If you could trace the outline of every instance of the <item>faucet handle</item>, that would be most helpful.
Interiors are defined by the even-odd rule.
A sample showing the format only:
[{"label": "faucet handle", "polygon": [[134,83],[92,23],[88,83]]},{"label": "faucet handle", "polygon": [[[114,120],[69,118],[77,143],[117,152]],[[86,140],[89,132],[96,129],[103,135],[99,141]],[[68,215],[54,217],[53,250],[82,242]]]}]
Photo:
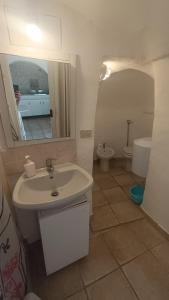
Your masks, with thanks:
[{"label": "faucet handle", "polygon": [[105,141],[103,144],[103,149],[105,149],[107,144],[106,143]]}]

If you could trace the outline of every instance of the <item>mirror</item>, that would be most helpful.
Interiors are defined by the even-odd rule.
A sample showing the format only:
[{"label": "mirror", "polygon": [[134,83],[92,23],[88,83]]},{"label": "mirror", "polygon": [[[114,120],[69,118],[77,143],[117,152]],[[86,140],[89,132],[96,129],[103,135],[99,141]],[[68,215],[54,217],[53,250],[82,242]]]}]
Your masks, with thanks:
[{"label": "mirror", "polygon": [[51,61],[6,54],[2,54],[1,57],[1,65],[5,90],[9,113],[11,134],[13,141],[27,141],[44,139],[61,138],[70,137],[71,133],[70,122],[70,102],[71,94],[70,87],[71,65],[70,63]]}]

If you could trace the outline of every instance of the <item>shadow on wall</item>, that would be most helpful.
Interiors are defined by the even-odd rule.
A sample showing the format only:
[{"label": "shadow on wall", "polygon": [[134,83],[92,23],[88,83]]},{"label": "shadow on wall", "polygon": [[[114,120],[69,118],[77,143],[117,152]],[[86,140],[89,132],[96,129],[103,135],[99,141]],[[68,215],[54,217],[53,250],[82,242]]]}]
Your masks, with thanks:
[{"label": "shadow on wall", "polygon": [[100,143],[105,142],[111,145],[115,150],[117,158],[122,155],[122,148],[126,145],[127,135],[127,120],[130,119],[134,122],[130,128],[130,145],[132,145],[134,139],[145,136],[152,136],[153,121],[154,115],[154,80],[152,77],[141,71],[133,69],[126,69],[112,74],[108,79],[100,82],[98,94],[98,98],[95,123],[95,148],[99,142]]}]

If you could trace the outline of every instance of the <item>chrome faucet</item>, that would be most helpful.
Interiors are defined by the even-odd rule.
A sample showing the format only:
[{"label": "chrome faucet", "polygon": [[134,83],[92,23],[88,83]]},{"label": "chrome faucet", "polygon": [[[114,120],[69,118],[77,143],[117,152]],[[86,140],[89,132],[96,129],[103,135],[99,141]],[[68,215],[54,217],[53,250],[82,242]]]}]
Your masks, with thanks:
[{"label": "chrome faucet", "polygon": [[52,158],[47,158],[46,161],[46,169],[49,174],[50,179],[51,179],[55,176],[53,174],[54,172],[54,167],[53,162],[57,160]]},{"label": "chrome faucet", "polygon": [[106,143],[104,141],[103,146],[104,151],[106,148]]}]

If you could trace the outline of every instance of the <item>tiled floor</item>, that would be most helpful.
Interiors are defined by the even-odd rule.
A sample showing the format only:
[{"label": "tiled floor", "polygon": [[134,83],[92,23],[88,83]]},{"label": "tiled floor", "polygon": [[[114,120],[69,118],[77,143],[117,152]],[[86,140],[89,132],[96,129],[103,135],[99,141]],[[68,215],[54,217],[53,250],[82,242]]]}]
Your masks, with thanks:
[{"label": "tiled floor", "polygon": [[164,234],[155,227],[143,213],[140,208],[132,203],[128,195],[128,187],[135,183],[143,183],[142,179],[126,171],[120,167],[112,168],[109,173],[101,173],[97,164],[94,170],[93,203],[93,216],[91,220],[90,250],[88,257],[84,258],[77,262],[50,276],[46,277],[45,272],[42,252],[40,244],[36,246],[32,246],[30,258],[33,287],[34,292],[38,294],[43,300],[62,300],[66,299],[73,300],[169,300],[169,242]]}]

